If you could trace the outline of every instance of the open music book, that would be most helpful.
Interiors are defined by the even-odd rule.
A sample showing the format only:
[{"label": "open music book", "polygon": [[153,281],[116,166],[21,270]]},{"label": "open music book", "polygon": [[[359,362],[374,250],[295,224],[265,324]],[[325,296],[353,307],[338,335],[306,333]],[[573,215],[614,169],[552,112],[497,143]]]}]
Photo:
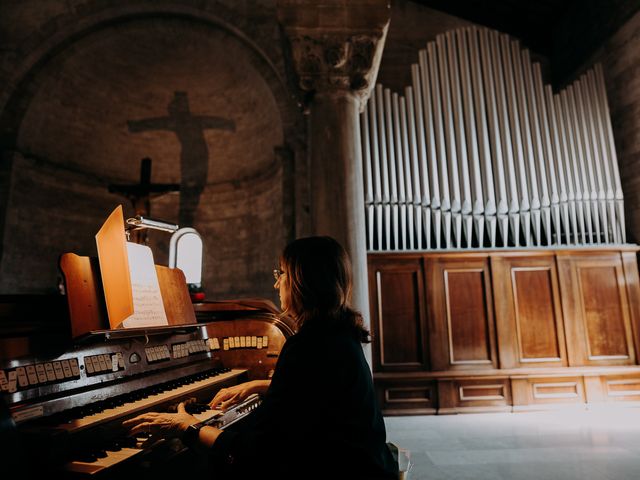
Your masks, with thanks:
[{"label": "open music book", "polygon": [[122,205],[114,210],[96,235],[99,263],[110,328],[130,328],[168,325],[160,288],[152,253],[149,247],[126,241]]}]

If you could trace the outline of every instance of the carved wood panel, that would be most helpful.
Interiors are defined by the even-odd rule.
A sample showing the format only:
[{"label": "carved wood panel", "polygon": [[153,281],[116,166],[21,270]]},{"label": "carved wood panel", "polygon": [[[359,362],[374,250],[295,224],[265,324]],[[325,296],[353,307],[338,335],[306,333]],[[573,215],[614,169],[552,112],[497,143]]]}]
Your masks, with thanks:
[{"label": "carved wood panel", "polygon": [[625,277],[620,252],[602,252],[590,255],[570,254],[559,254],[557,258],[558,263],[560,284],[563,291],[563,307],[566,326],[569,365],[629,365],[635,363],[635,352]]},{"label": "carved wood panel", "polygon": [[511,395],[508,379],[492,377],[481,379],[443,379],[438,381],[438,413],[447,414],[465,411],[510,411]]},{"label": "carved wood panel", "polygon": [[426,269],[428,288],[428,306],[430,315],[432,364],[434,370],[477,368],[490,368],[497,367],[493,318],[491,284],[487,256],[468,256],[428,257]]},{"label": "carved wood panel", "polygon": [[517,256],[492,256],[491,260],[500,361],[501,368],[544,366],[563,366],[567,364],[563,321],[554,255],[545,253]]},{"label": "carved wood panel", "polygon": [[435,380],[431,380],[398,378],[391,380],[377,381],[375,382],[378,401],[384,415],[403,414],[431,414],[436,413],[436,409],[438,402],[438,394]]},{"label": "carved wood panel", "polygon": [[637,354],[640,350],[640,279],[638,271],[638,263],[636,251],[622,251],[621,254],[625,278],[625,282],[629,308],[631,324],[634,342],[634,346],[637,359]]},{"label": "carved wood panel", "polygon": [[422,260],[418,258],[399,258],[391,260],[387,257],[370,257],[369,267],[370,299],[372,318],[372,326],[374,360],[373,365],[375,371],[388,371],[401,370],[405,371],[429,369],[424,293]]}]

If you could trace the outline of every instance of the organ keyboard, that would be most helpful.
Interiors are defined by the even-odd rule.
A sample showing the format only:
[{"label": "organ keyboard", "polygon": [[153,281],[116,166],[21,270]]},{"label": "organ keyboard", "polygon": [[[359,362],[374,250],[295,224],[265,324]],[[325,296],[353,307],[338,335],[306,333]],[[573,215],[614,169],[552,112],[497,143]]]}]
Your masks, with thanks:
[{"label": "organ keyboard", "polygon": [[[206,405],[220,388],[247,381],[248,369],[225,367],[215,349],[216,342],[210,341],[212,327],[198,324],[129,330],[94,332],[62,353],[52,352],[6,361],[0,364],[2,395],[24,443],[37,450],[48,471],[55,471],[62,476],[86,475],[108,477],[126,468],[129,473],[148,469],[163,470],[165,463],[185,449],[179,441],[127,436],[128,431],[121,426],[122,421],[147,411],[167,411],[181,401],[189,400],[190,404]],[[196,415],[201,421],[218,419],[221,426],[236,421],[253,408],[253,404],[226,413],[210,410],[200,410]]]}]

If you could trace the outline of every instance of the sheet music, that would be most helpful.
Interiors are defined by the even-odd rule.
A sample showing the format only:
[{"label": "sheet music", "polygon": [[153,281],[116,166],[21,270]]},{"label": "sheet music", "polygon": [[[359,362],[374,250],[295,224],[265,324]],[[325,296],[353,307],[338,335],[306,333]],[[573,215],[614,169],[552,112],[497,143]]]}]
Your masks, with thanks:
[{"label": "sheet music", "polygon": [[150,247],[128,242],[126,243],[134,308],[134,313],[122,322],[122,326],[126,328],[168,325],[152,253]]}]

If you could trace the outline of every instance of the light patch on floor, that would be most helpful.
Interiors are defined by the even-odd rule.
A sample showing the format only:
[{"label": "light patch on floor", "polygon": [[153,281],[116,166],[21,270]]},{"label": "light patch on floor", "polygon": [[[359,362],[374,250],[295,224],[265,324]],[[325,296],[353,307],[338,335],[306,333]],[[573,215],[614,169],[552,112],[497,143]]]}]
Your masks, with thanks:
[{"label": "light patch on floor", "polygon": [[602,408],[591,410],[569,410],[523,413],[496,413],[429,416],[385,417],[388,440],[409,451],[413,466],[408,476],[409,480],[640,480],[640,408]]}]

